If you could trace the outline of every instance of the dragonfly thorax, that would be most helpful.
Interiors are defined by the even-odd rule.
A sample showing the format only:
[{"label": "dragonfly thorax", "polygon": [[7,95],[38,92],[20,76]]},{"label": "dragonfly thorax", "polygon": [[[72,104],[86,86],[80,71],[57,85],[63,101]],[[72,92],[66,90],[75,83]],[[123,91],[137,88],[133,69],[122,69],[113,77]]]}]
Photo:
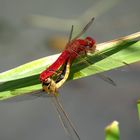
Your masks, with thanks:
[{"label": "dragonfly thorax", "polygon": [[95,40],[88,36],[89,37],[87,37],[84,39],[79,39],[75,40],[71,45],[70,44],[68,48],[71,54],[70,56],[73,60],[74,59],[80,55],[84,54],[82,55],[84,55],[88,52],[94,52],[96,48],[96,44]]}]

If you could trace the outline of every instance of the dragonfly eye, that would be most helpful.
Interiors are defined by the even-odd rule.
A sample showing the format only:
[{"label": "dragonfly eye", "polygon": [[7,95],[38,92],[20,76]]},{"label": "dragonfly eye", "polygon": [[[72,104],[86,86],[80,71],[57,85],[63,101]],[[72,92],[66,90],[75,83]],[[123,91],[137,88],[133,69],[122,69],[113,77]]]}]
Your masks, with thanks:
[{"label": "dragonfly eye", "polygon": [[90,47],[91,47],[95,44],[95,40],[90,37],[86,37],[85,41],[86,40],[87,41],[87,45]]}]

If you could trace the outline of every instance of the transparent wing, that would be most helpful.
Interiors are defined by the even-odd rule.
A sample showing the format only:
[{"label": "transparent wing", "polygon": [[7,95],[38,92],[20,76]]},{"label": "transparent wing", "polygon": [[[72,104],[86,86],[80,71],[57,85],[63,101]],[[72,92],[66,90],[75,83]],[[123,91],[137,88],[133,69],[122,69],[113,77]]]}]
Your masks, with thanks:
[{"label": "transparent wing", "polygon": [[69,43],[75,40],[85,33],[90,26],[93,22],[95,18],[93,17],[86,25],[83,29],[77,36],[72,39],[72,37],[74,26],[72,25],[70,33],[68,42],[66,46],[66,50],[67,48]]},{"label": "transparent wing", "polygon": [[[77,132],[76,129],[75,129],[73,124],[69,118],[67,114],[64,110],[62,104],[61,104],[59,99],[57,99],[59,98],[55,96],[51,96],[51,97],[47,94],[41,90],[34,91],[26,90],[22,90],[18,89],[20,90],[13,90],[11,91],[11,95],[15,96],[20,95],[22,95],[26,93],[26,94],[31,95],[35,97],[48,97],[48,96],[50,97],[57,112],[61,121],[65,131],[66,131],[68,135],[71,140],[80,140],[80,137]],[[28,98],[24,99],[21,99],[5,100],[5,102],[14,102],[28,100]]]},{"label": "transparent wing", "polygon": [[78,38],[86,32],[89,27],[90,27],[93,22],[95,18],[93,17],[86,25],[83,29],[77,36],[72,39],[72,41]]},{"label": "transparent wing", "polygon": [[74,26],[72,25],[69,37],[68,43],[67,44],[70,42],[72,37]]},{"label": "transparent wing", "polygon": [[54,96],[52,98],[51,96],[52,102],[59,116],[60,122],[61,120],[62,125],[64,128],[64,129],[68,135],[71,140],[80,140],[80,137],[72,122],[69,118],[66,112],[65,112],[63,107],[62,104],[61,104],[59,99],[57,98],[59,97]]},{"label": "transparent wing", "polygon": [[[116,86],[116,83],[113,81],[115,80],[113,80],[109,77],[103,74],[99,73],[97,73],[96,76],[108,83],[114,86]],[[80,56],[83,62],[89,66],[90,66],[90,62],[89,62]],[[92,69],[90,70],[95,69],[97,71],[101,71],[101,69],[96,67],[95,65],[94,67],[92,66],[93,67],[88,69]]]},{"label": "transparent wing", "polygon": [[42,90],[34,90],[20,89],[14,89],[16,90],[12,90],[8,92],[0,94],[0,100],[3,102],[18,102],[27,100],[31,100],[35,99],[40,96],[42,96],[43,93]]}]

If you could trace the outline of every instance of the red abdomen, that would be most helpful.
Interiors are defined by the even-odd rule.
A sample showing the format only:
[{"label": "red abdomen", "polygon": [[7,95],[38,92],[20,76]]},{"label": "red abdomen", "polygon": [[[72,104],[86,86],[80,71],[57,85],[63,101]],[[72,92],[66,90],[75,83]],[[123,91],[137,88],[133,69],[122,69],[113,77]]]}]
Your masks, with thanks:
[{"label": "red abdomen", "polygon": [[40,81],[42,82],[46,81],[44,80],[46,79],[56,72],[57,69],[58,71],[58,67],[59,69],[64,62],[65,64],[65,62],[68,58],[70,56],[70,52],[66,50],[64,50],[55,62],[40,74]]}]

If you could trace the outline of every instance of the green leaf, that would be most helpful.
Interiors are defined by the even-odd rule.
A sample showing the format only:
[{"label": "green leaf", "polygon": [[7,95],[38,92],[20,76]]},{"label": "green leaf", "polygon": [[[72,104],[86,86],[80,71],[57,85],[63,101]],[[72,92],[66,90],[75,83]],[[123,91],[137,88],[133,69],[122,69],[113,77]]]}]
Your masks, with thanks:
[{"label": "green leaf", "polygon": [[139,120],[140,118],[140,100],[138,100],[137,103],[138,114]]},{"label": "green leaf", "polygon": [[119,132],[120,134],[119,129],[118,123],[119,122],[115,121],[113,122],[108,126],[105,128],[105,140],[120,140],[120,136]]},{"label": "green leaf", "polygon": [[[82,63],[83,59],[78,60],[74,62],[71,68],[71,72],[68,80],[72,80],[82,78],[91,75],[109,70],[125,65],[125,63],[130,64],[135,62],[140,61],[140,41],[135,41],[131,40],[133,39],[140,36],[140,32],[134,34],[108,42],[103,43],[97,45],[97,49],[100,50],[95,53],[88,55],[86,63]],[[35,91],[41,89],[41,85],[39,81],[39,74],[50,65],[58,58],[59,54],[55,55],[54,55],[46,57],[33,61],[10,70],[2,73],[0,73],[0,100],[2,100],[19,95],[33,91]]]}]

